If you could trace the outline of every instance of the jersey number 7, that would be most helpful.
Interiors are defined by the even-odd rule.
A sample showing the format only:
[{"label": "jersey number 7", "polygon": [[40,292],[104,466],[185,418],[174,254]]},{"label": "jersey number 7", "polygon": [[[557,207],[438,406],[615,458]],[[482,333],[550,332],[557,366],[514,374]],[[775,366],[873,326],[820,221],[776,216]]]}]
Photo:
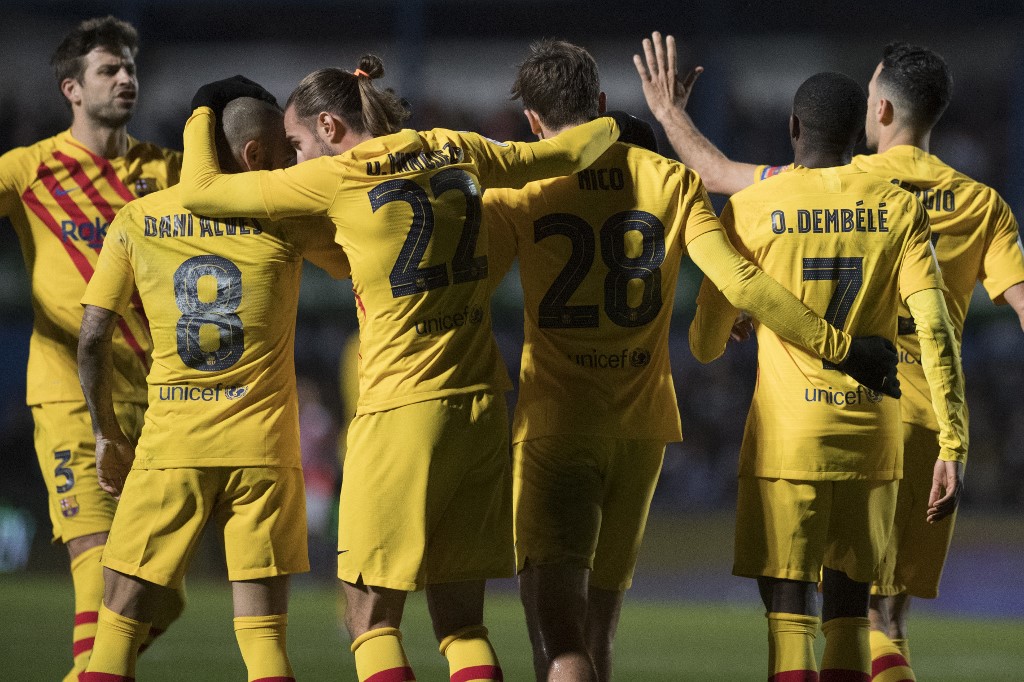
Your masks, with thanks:
[{"label": "jersey number 7", "polygon": [[[822,258],[803,258],[803,281],[834,281],[839,282],[831,297],[823,318],[835,328],[843,330],[850,310],[863,284],[863,257],[822,257]],[[823,360],[823,369],[837,369],[836,364]]]}]

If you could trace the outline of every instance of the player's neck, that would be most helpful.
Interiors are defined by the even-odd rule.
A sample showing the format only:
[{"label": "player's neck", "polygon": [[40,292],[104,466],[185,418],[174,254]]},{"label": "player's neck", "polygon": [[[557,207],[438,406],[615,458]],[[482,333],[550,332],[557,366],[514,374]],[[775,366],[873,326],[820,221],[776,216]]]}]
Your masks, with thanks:
[{"label": "player's neck", "polygon": [[880,132],[877,152],[882,153],[896,146],[911,146],[916,147],[926,152],[930,152],[930,142],[931,128],[921,131],[908,127],[902,127],[893,129],[883,128]]},{"label": "player's neck", "polygon": [[838,153],[813,149],[803,149],[798,146],[795,150],[794,159],[794,164],[808,168],[825,168],[841,166],[849,164],[852,158],[851,154],[847,152]]},{"label": "player's neck", "polygon": [[71,126],[71,133],[74,138],[95,154],[108,159],[123,156],[128,152],[128,137],[125,127],[112,128],[89,120],[82,117],[76,117]]}]

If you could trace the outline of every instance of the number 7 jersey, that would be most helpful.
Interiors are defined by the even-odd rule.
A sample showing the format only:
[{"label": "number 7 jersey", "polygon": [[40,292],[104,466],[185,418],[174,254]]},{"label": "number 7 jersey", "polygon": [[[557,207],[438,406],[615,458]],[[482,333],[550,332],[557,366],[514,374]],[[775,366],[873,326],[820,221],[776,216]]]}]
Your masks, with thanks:
[{"label": "number 7 jersey", "polygon": [[[943,286],[930,240],[927,211],[912,194],[851,166],[813,169],[798,166],[791,171],[771,177],[732,196],[722,213],[722,222],[737,250],[798,296],[812,310],[853,336],[877,335],[896,342],[898,305],[916,292]],[[758,328],[758,379],[748,416],[740,461],[740,475],[811,480],[871,479],[888,480],[902,477],[902,443],[899,402],[867,390],[826,362],[784,341],[761,324]]]},{"label": "number 7 jersey", "polygon": [[681,440],[680,419],[670,367],[668,337],[677,278],[685,245],[700,235],[721,228],[697,174],[683,165],[639,147],[616,143],[591,166],[573,176],[535,182],[518,191],[490,190],[484,196],[484,217],[490,239],[494,276],[500,276],[517,252],[524,295],[525,336],[519,397],[514,418],[513,440],[517,442],[549,435],[574,434],[646,439],[665,442]]}]

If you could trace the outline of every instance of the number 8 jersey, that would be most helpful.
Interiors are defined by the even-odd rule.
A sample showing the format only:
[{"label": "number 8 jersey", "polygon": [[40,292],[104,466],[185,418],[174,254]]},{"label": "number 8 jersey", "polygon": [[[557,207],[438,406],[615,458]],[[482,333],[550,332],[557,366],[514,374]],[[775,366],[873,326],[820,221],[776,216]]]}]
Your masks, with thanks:
[{"label": "number 8 jersey", "polygon": [[514,420],[514,442],[551,435],[578,434],[669,442],[681,440],[680,420],[670,366],[668,335],[679,267],[687,243],[699,236],[721,228],[697,174],[684,166],[640,147],[616,143],[590,167],[570,177],[535,182],[518,191],[492,190],[485,193],[484,210],[497,277],[501,275],[517,252],[524,295],[525,342],[522,360],[520,393]]},{"label": "number 8 jersey", "polygon": [[[790,172],[779,174],[733,195],[720,218],[735,248],[800,298],[812,310],[853,336],[877,335],[896,342],[898,304],[916,292],[943,286],[931,244],[927,212],[914,195],[851,166],[815,169],[798,166]],[[902,477],[902,443],[899,402],[867,390],[826,362],[783,340],[761,324],[757,329],[759,372],[746,425],[740,460],[740,475],[808,480],[874,479],[890,480]],[[703,287],[693,334],[699,334],[703,316],[716,317]]]},{"label": "number 8 jersey", "polygon": [[334,228],[326,221],[312,219],[271,222],[239,218],[212,219],[191,214],[182,207],[177,186],[129,203],[110,224],[104,248],[82,302],[126,314],[135,285],[149,316],[154,345],[153,364],[147,379],[149,404],[134,466],[141,469],[207,466],[300,466],[294,361],[294,332],[303,257],[339,278],[349,275],[344,253],[334,241]]}]

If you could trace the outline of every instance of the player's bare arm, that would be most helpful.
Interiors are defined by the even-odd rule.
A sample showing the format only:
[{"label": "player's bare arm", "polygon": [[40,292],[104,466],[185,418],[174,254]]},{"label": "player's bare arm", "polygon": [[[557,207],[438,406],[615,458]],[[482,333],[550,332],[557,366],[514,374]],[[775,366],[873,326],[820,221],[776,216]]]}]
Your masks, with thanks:
[{"label": "player's bare arm", "polygon": [[100,487],[112,495],[119,496],[135,457],[134,447],[123,434],[115,414],[112,391],[113,381],[112,337],[119,317],[117,313],[97,306],[85,305],[78,349],[79,377],[92,420],[96,443],[97,471]]},{"label": "player's bare arm", "polygon": [[704,67],[698,66],[691,70],[683,80],[679,80],[677,69],[677,51],[674,37],[670,35],[663,39],[659,32],[654,32],[650,39],[643,39],[644,57],[634,54],[634,60],[649,109],[663,127],[672,146],[681,161],[699,174],[709,192],[730,195],[752,184],[756,165],[732,161],[698,130],[685,108],[697,79]]},{"label": "player's bare arm", "polygon": [[1017,315],[1023,331],[1024,329],[1024,282],[1020,282],[1010,287],[1004,292],[1003,297],[1009,305],[1013,308]]}]

